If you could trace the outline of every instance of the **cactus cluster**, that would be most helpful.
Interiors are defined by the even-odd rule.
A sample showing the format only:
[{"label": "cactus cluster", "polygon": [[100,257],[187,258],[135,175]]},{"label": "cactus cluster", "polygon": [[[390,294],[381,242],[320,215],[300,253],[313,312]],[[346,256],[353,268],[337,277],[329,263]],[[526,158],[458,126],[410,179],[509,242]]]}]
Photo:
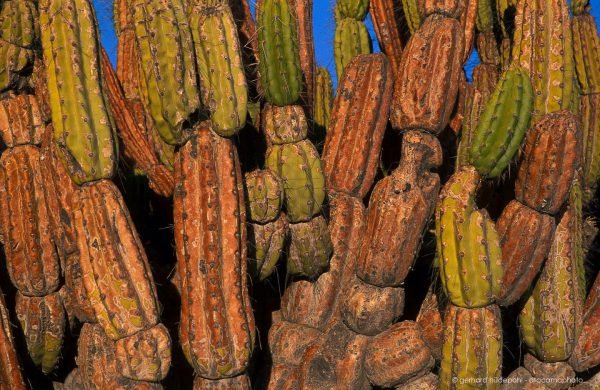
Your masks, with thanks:
[{"label": "cactus cluster", "polygon": [[[332,52],[337,78],[316,64],[311,0],[113,0],[113,14],[118,41],[116,65],[102,47],[92,0],[0,0],[0,241],[3,248],[0,302],[0,389],[328,389],[517,389],[511,381],[539,388],[587,389],[600,387],[600,282],[595,220],[599,214],[597,191],[600,174],[600,40],[588,0],[542,0],[336,0]],[[373,54],[365,19],[370,15],[382,53]],[[480,60],[470,76],[464,67],[473,52]]]}]

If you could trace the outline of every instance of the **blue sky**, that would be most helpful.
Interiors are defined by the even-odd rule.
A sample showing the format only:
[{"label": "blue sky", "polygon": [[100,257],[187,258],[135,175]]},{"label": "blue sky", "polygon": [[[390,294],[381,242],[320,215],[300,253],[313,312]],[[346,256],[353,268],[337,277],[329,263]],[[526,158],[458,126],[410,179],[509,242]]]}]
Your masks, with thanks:
[{"label": "blue sky", "polygon": [[[333,40],[335,25],[333,17],[333,8],[336,0],[313,0],[313,19],[315,47],[317,63],[328,68],[333,77],[335,77],[335,66],[333,56]],[[101,32],[101,37],[103,44],[114,64],[116,61],[116,40],[112,18],[112,1],[108,0],[93,0],[96,10]],[[374,51],[379,51],[379,49],[371,21],[370,17],[367,17],[365,21],[372,38]],[[600,25],[600,5],[594,0],[592,0],[592,14],[596,19],[597,25]],[[477,62],[477,56],[474,54],[466,67],[469,77],[473,67]],[[250,0],[251,6],[253,8],[255,0]]]}]

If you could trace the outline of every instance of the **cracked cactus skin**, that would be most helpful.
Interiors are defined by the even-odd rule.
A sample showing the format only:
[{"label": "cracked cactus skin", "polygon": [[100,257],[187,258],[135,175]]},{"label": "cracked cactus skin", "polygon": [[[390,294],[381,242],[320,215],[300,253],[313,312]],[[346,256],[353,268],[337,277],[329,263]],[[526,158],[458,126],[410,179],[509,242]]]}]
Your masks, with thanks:
[{"label": "cracked cactus skin", "polygon": [[437,253],[440,258],[440,274],[443,287],[450,300],[454,305],[467,308],[476,308],[492,304],[500,291],[500,284],[503,274],[502,256],[498,233],[494,223],[488,215],[486,210],[478,210],[475,203],[475,197],[482,178],[473,167],[465,166],[455,173],[442,190],[436,212]]},{"label": "cracked cactus skin", "polygon": [[120,372],[122,376],[136,380],[157,382],[165,378],[169,370],[171,363],[171,342],[169,334],[164,325],[160,324],[149,329],[137,333],[131,336],[116,341],[115,346],[115,354],[117,359]]},{"label": "cracked cactus skin", "polygon": [[437,15],[432,15],[426,19],[418,31],[413,34],[403,52],[397,79],[394,86],[394,94],[390,118],[394,129],[399,130],[419,129],[436,134],[445,129],[450,119],[458,93],[459,81],[462,70],[461,64],[464,51],[464,35],[461,25],[457,20]]},{"label": "cracked cactus skin", "polygon": [[298,105],[289,105],[281,107],[267,104],[263,109],[261,113],[262,124],[262,128],[266,135],[268,140],[271,144],[280,145],[291,143],[295,143],[303,140],[307,137],[308,131],[308,125],[305,113],[302,107]]},{"label": "cracked cactus skin", "polygon": [[370,342],[365,353],[365,372],[371,384],[387,388],[393,387],[421,376],[432,369],[435,361],[422,336],[421,330],[418,324],[412,321],[403,321],[395,324],[384,332],[374,337]]},{"label": "cracked cactus skin", "polygon": [[196,79],[196,70],[193,53],[193,40],[182,0],[133,0],[129,6],[133,11],[133,20],[141,68],[144,76],[140,91],[150,114],[160,135],[167,143],[175,145],[183,143],[189,135],[186,128],[190,115],[198,111],[200,104]]},{"label": "cracked cactus skin", "polygon": [[46,374],[51,372],[57,365],[61,351],[65,333],[66,317],[62,301],[58,292],[41,297],[28,297],[18,293],[16,297],[16,306],[15,310],[26,342],[29,355],[35,365],[40,366],[41,370]]},{"label": "cracked cactus skin", "polygon": [[174,224],[177,259],[177,271],[181,280],[181,321],[179,327],[180,342],[186,358],[198,375],[208,379],[220,379],[241,374],[246,370],[254,345],[255,326],[247,288],[246,221],[243,181],[236,149],[231,140],[217,136],[209,127],[199,124],[193,137],[178,151],[175,174],[177,183],[174,195]]},{"label": "cracked cactus skin", "polygon": [[386,330],[395,320],[401,317],[404,311],[405,299],[405,293],[403,287],[377,287],[364,282],[357,278],[351,281],[351,285],[345,289],[340,309],[342,320],[347,327],[356,333],[368,336],[374,336],[379,334]]},{"label": "cracked cactus skin", "polygon": [[253,275],[258,277],[262,281],[269,277],[274,271],[278,261],[283,252],[286,241],[289,231],[289,225],[286,216],[282,214],[275,221],[264,224],[265,225],[252,223],[249,227],[250,255],[250,270]]},{"label": "cracked cactus skin", "polygon": [[11,323],[8,310],[4,301],[4,295],[0,290],[0,387],[5,388],[3,384],[9,384],[10,390],[23,390],[27,389],[23,378],[17,353],[15,347],[11,329],[13,325]]},{"label": "cracked cactus skin", "polygon": [[578,81],[581,88],[581,92],[585,95],[595,93],[600,93],[600,70],[598,64],[600,64],[600,39],[594,18],[590,15],[582,15],[573,17],[572,21],[575,67]]},{"label": "cracked cactus skin", "polygon": [[193,390],[227,390],[231,389],[242,390],[252,390],[250,379],[247,375],[243,374],[235,377],[215,380],[208,379],[201,377],[195,377],[193,385]]},{"label": "cracked cactus skin", "polygon": [[379,157],[390,108],[393,88],[393,77],[390,64],[383,54],[359,55],[351,61],[339,83],[339,92],[335,99],[322,157],[324,173],[329,191],[344,192],[362,199],[371,188],[375,179]]},{"label": "cracked cactus skin", "polygon": [[[502,373],[502,349],[503,345],[502,328],[499,306],[493,305],[482,308],[470,309],[449,305],[444,316],[444,343],[442,352],[443,356],[440,371],[440,390],[470,388],[467,384],[472,380],[474,385],[476,379],[487,378],[500,378]],[[485,385],[476,387],[487,389],[500,389],[500,382],[489,382]],[[456,385],[460,382],[466,385]]]},{"label": "cracked cactus skin", "polygon": [[40,146],[46,128],[44,125],[42,115],[37,100],[34,95],[10,95],[0,101],[0,136],[5,147],[11,148],[21,145],[31,145]]},{"label": "cracked cactus skin", "polygon": [[313,19],[312,15],[313,9],[313,0],[291,0],[290,3],[294,10],[297,18],[298,30],[298,44],[300,56],[300,65],[303,75],[303,90],[301,94],[302,102],[309,116],[314,116],[316,79],[316,75],[317,69],[315,59],[315,52],[313,30]]},{"label": "cracked cactus skin", "polygon": [[550,252],[532,292],[519,316],[519,320],[521,324],[523,341],[534,355],[541,360],[547,362],[556,362],[568,359],[573,351],[582,328],[583,310],[585,295],[585,285],[583,261],[582,238],[581,199],[576,188],[571,197],[570,204],[557,226]]},{"label": "cracked cactus skin", "polygon": [[397,169],[378,183],[373,190],[368,207],[367,228],[356,267],[356,275],[366,283],[381,287],[398,287],[403,283],[418,255],[422,239],[434,210],[441,186],[438,174],[430,171],[442,165],[442,149],[437,138],[429,134],[410,130],[404,134],[402,142],[401,160]]},{"label": "cracked cactus skin", "polygon": [[336,6],[339,13],[342,18],[352,18],[358,21],[361,21],[365,19],[367,12],[369,8],[369,0],[338,0]]},{"label": "cracked cactus skin", "polygon": [[404,12],[399,9],[401,4],[393,0],[371,0],[369,13],[371,17],[378,41],[382,51],[387,57],[391,64],[392,70],[395,75],[397,71],[403,48],[406,42],[403,38],[402,30],[406,28],[406,22],[400,14]]},{"label": "cracked cactus skin", "polygon": [[515,198],[529,207],[543,213],[556,214],[567,199],[575,173],[580,165],[581,143],[581,134],[578,128],[577,117],[568,111],[561,111],[543,116],[528,133],[525,145],[525,149],[515,185]]},{"label": "cracked cactus skin", "polygon": [[351,282],[354,275],[354,265],[358,256],[361,242],[364,238],[364,233],[366,225],[366,211],[362,200],[340,193],[331,193],[330,198],[330,235],[333,247],[333,255],[330,262],[329,270],[321,275],[316,281],[298,280],[291,283],[286,289],[282,298],[281,308],[282,316],[287,321],[304,325],[317,329],[324,330],[328,324],[339,319],[339,309],[342,301],[346,299],[343,289],[339,286],[344,286]]},{"label": "cracked cactus skin", "polygon": [[248,91],[240,43],[238,37],[236,24],[231,10],[227,2],[216,5],[198,5],[192,8],[189,14],[190,24],[195,46],[196,60],[201,86],[203,103],[209,110],[211,114],[212,129],[218,134],[224,137],[231,137],[240,129],[245,126],[247,113]]},{"label": "cracked cactus skin", "polygon": [[158,321],[159,313],[159,304],[151,272],[146,255],[128,210],[119,191],[112,182],[104,180],[84,185],[73,196],[73,205],[74,225],[78,235],[77,240],[83,283],[91,305],[98,321],[108,336],[114,341],[131,335],[155,325]]},{"label": "cracked cactus skin", "polygon": [[573,50],[573,35],[570,27],[571,23],[566,0],[533,0],[531,1],[519,1],[516,7],[515,26],[511,58],[513,66],[518,66],[524,69],[529,75],[533,86],[534,100],[532,121],[535,123],[542,115],[562,110],[570,110],[574,87],[575,70]]},{"label": "cracked cactus skin", "polygon": [[[58,1],[42,0],[39,6],[42,44],[44,53],[55,138],[60,147],[61,157],[73,180],[79,185],[91,181],[113,177],[117,158],[116,138],[112,118],[109,111],[101,66],[99,34],[95,15],[92,5],[88,0],[79,1],[71,0]],[[85,38],[80,35],[80,31],[85,31]]]},{"label": "cracked cactus skin", "polygon": [[[500,238],[504,268],[504,274],[502,280],[502,285],[497,302],[505,307],[515,303],[533,283],[551,247],[555,229],[555,222],[552,216],[540,213],[514,200],[506,206],[496,224]],[[523,237],[530,237],[525,241]]]},{"label": "cracked cactus skin", "polygon": [[283,106],[293,104],[298,101],[303,88],[301,63],[298,42],[298,30],[295,13],[288,0],[259,0],[256,6],[257,23],[259,47],[259,72],[266,99],[269,103],[279,106]]},{"label": "cracked cactus skin", "polygon": [[288,250],[287,265],[287,271],[289,275],[306,277],[310,279],[314,279],[321,274],[322,274],[329,264],[329,260],[333,250],[329,230],[326,222],[323,216],[317,216],[309,221],[290,224],[290,245]]},{"label": "cracked cactus skin", "polygon": [[9,149],[3,152],[0,158],[0,224],[5,245],[4,250],[8,272],[12,282],[23,295],[32,296],[42,296],[55,291],[59,288],[61,276],[59,255],[52,236],[51,214],[58,211],[50,208],[43,182],[44,178],[38,174],[41,170],[41,152],[37,147],[26,145]]},{"label": "cracked cactus skin", "polygon": [[351,61],[355,57],[362,54],[371,54],[371,39],[364,23],[351,18],[343,18],[336,23],[334,42],[334,55],[337,75],[341,78],[344,73],[345,68]]},{"label": "cracked cactus skin", "polygon": [[252,172],[246,173],[244,178],[246,199],[248,207],[250,221],[262,224],[274,221],[278,217],[283,204],[284,196],[283,184],[280,178],[272,172],[267,170],[257,170]]},{"label": "cracked cactus skin", "polygon": [[419,325],[421,333],[421,337],[431,352],[431,353],[436,360],[441,360],[441,353],[443,342],[443,334],[444,328],[442,315],[437,295],[432,285],[427,293],[423,301],[416,318],[416,323]]},{"label": "cracked cactus skin", "polygon": [[526,73],[519,69],[513,69],[506,72],[500,79],[493,93],[490,97],[481,116],[478,121],[469,150],[469,161],[477,170],[480,174],[488,178],[498,177],[510,163],[520,146],[530,121],[533,101],[533,95],[530,81]]},{"label": "cracked cactus skin", "polygon": [[321,161],[314,145],[306,139],[297,143],[271,146],[267,151],[266,164],[267,168],[276,173],[283,181],[286,211],[290,222],[295,223],[308,221],[320,212],[325,196],[325,185]]},{"label": "cracked cactus skin", "polygon": [[425,19],[431,15],[436,14],[444,15],[446,17],[458,19],[462,10],[464,6],[465,1],[455,0],[417,0],[417,3],[420,15]]},{"label": "cracked cactus skin", "polygon": [[549,382],[546,386],[552,390],[558,390],[567,388],[566,383],[575,383],[575,372],[568,362],[544,362],[537,359],[531,354],[527,353],[526,352],[523,364],[524,368],[528,370],[534,378],[545,380]]}]

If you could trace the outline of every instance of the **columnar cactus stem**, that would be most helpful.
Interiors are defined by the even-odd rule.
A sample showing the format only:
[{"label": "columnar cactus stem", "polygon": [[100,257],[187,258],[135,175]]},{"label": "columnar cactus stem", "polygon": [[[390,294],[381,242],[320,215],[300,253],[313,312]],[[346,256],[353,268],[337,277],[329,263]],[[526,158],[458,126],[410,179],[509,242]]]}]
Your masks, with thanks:
[{"label": "columnar cactus stem", "polygon": [[8,384],[10,389],[19,390],[23,390],[27,388],[23,378],[17,353],[15,347],[11,327],[11,323],[8,310],[4,301],[3,293],[0,290],[0,385]]}]

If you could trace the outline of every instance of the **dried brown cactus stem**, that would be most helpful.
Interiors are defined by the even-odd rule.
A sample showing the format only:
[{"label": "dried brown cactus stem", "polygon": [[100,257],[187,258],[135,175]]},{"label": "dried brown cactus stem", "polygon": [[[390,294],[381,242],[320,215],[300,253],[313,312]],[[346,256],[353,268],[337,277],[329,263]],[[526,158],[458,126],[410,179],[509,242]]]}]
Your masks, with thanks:
[{"label": "dried brown cactus stem", "polygon": [[198,124],[193,137],[180,148],[176,160],[176,187],[174,195],[174,216],[178,271],[181,283],[182,306],[181,310],[180,339],[185,355],[199,376],[208,379],[223,379],[242,374],[246,370],[254,344],[254,320],[247,289],[246,234],[243,182],[236,150],[232,141],[218,136],[208,127]]},{"label": "dried brown cactus stem", "polygon": [[3,293],[0,290],[0,388],[5,388],[5,385],[15,390],[23,390],[27,388],[23,378],[17,353],[15,347],[11,329],[11,323],[7,307],[4,301]]}]

